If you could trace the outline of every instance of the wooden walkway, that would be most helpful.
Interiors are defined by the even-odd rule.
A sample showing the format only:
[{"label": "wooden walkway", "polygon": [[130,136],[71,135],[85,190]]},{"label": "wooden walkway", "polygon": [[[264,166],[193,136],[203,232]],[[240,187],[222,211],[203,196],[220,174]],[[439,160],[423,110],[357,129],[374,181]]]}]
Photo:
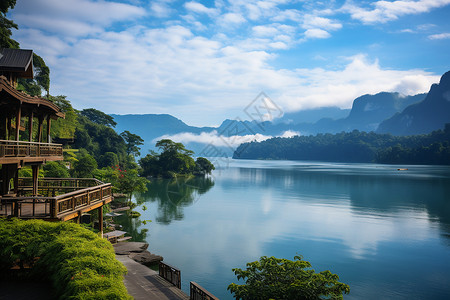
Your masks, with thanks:
[{"label": "wooden walkway", "polygon": [[124,282],[129,294],[134,297],[135,300],[188,300],[189,296],[173,285],[164,279],[155,271],[137,262],[125,255],[116,255],[116,259],[123,263],[128,271],[129,274],[125,275]]}]

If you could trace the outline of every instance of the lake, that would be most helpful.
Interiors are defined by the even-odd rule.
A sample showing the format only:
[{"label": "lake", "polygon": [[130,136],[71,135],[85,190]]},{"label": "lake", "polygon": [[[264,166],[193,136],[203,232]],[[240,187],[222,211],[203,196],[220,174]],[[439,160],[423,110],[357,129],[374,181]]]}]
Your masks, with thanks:
[{"label": "lake", "polygon": [[316,271],[330,270],[340,276],[340,281],[350,285],[351,291],[344,299],[450,299],[450,166],[408,166],[281,161],[229,160],[215,163],[218,168],[207,178],[168,180],[154,180],[149,186],[149,192],[134,195],[132,200],[138,203],[136,210],[143,215],[135,220],[122,215],[118,220],[135,240],[149,242],[149,251],[163,256],[165,262],[181,270],[183,290],[189,294],[189,282],[193,280],[221,299],[234,299],[226,289],[231,282],[238,282],[231,268],[244,268],[246,263],[257,260],[263,255],[291,259],[297,254],[310,262]]}]

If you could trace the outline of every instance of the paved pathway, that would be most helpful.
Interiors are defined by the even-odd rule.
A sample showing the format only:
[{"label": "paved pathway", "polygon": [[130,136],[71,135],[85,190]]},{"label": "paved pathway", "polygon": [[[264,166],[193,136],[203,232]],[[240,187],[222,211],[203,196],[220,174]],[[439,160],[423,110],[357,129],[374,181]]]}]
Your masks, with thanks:
[{"label": "paved pathway", "polygon": [[157,272],[133,260],[126,255],[116,255],[116,259],[123,263],[128,270],[128,274],[124,278],[124,283],[130,295],[134,297],[135,300],[167,300],[188,300],[189,298],[186,294],[176,287],[171,284],[163,278],[159,276]]}]

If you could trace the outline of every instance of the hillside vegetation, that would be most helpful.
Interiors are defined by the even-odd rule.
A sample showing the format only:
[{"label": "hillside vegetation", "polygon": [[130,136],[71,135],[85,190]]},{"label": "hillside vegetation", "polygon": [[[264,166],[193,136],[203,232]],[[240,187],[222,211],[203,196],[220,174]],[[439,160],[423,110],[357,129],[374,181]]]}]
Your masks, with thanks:
[{"label": "hillside vegetation", "polygon": [[315,136],[297,136],[290,138],[273,138],[259,143],[255,142],[240,145],[235,152],[233,158],[240,159],[264,159],[299,160],[313,160],[343,162],[365,162],[388,163],[417,164],[450,164],[450,124],[447,124],[444,130],[438,130],[426,135],[406,136],[395,137],[389,134],[381,134],[361,132],[356,130],[350,133],[328,134],[319,134]]}]

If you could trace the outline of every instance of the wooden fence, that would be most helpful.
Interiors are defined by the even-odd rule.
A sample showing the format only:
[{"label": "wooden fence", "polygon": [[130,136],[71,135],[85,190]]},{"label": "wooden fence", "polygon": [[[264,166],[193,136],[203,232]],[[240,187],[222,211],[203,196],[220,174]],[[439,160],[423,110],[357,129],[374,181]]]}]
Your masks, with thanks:
[{"label": "wooden fence", "polygon": [[165,279],[178,288],[181,289],[181,274],[180,270],[173,267],[160,261],[159,264],[159,275]]},{"label": "wooden fence", "polygon": [[44,143],[28,142],[20,141],[0,140],[0,157],[40,157],[63,156],[63,149],[61,144]]},{"label": "wooden fence", "polygon": [[[48,194],[54,194],[51,196],[28,196],[25,194],[30,193],[26,187],[24,188],[19,185],[20,189],[24,191],[25,196],[15,197],[4,197],[1,201],[2,206],[1,213],[7,216],[13,216],[21,218],[46,218],[55,219],[60,218],[64,215],[83,210],[89,210],[89,207],[95,206],[105,201],[110,202],[112,198],[111,183],[104,184],[97,180],[93,179],[89,180],[85,179],[47,179],[39,181],[39,193]],[[21,178],[19,182],[26,184],[27,179]],[[50,185],[44,185],[47,183],[53,183]],[[82,186],[90,184],[90,187]]]},{"label": "wooden fence", "polygon": [[[181,271],[178,269],[160,261],[159,264],[159,275],[166,280],[181,290]],[[198,284],[194,282],[190,282],[190,300],[220,300],[209,292]]]},{"label": "wooden fence", "polygon": [[220,300],[209,292],[205,289],[195,282],[190,282],[190,300]]}]

